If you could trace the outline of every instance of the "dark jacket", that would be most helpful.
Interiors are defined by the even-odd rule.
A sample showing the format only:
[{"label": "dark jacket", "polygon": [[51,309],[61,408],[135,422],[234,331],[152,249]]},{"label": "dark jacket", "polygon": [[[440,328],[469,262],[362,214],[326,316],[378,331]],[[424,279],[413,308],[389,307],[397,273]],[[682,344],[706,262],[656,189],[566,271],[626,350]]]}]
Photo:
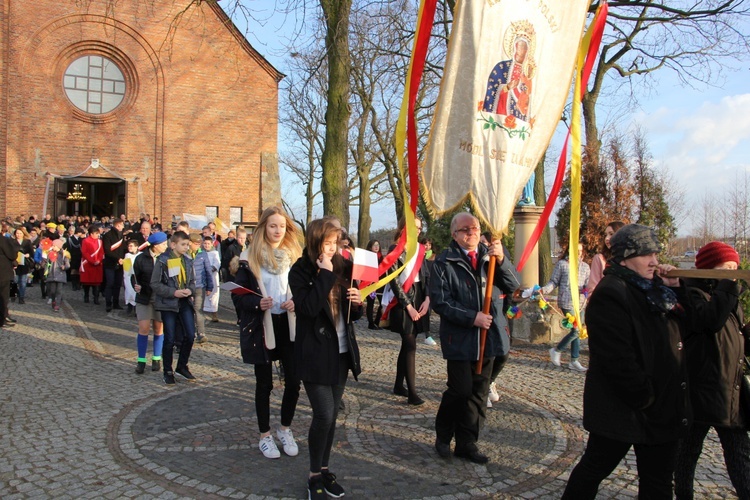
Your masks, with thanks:
[{"label": "dark jacket", "polygon": [[150,248],[138,254],[135,259],[133,265],[133,272],[131,276],[131,285],[135,286],[136,284],[141,286],[141,290],[136,295],[135,299],[136,303],[147,305],[151,302],[153,293],[150,282],[153,274],[154,264],[154,258],[151,253]]},{"label": "dark jacket", "polygon": [[[339,369],[339,344],[336,328],[328,300],[328,296],[338,277],[333,272],[321,269],[309,259],[306,250],[289,271],[289,285],[292,293],[297,317],[295,347],[295,365],[300,380],[323,385],[337,385]],[[351,281],[352,265],[351,261],[345,261],[343,276],[347,285],[341,285],[340,312],[346,320],[348,312],[347,334],[351,370],[356,380],[361,371],[359,350],[354,331],[353,322],[362,317],[363,307],[351,304],[346,297],[346,289]]]},{"label": "dark jacket", "polygon": [[110,269],[120,268],[119,260],[124,259],[125,254],[127,251],[127,246],[123,234],[113,227],[101,237],[104,251],[103,268]]},{"label": "dark jacket", "polygon": [[236,239],[232,239],[231,241],[227,239],[220,244],[221,254],[221,268],[228,270],[229,264],[234,257],[239,257],[242,252],[244,248],[239,243]]},{"label": "dark jacket", "polygon": [[150,283],[154,297],[154,310],[165,311],[179,312],[180,306],[179,300],[188,300],[192,307],[193,297],[195,293],[195,275],[192,260],[186,255],[181,256],[182,264],[186,270],[187,282],[182,288],[189,288],[191,291],[191,296],[185,299],[179,299],[173,295],[178,289],[178,276],[170,277],[168,273],[168,265],[167,261],[171,258],[179,258],[174,256],[172,251],[166,251],[158,257],[155,261]]},{"label": "dark jacket", "polygon": [[70,259],[71,269],[76,270],[76,275],[80,266],[82,254],[81,249],[83,238],[79,238],[74,235],[67,239],[65,247],[69,251]]},{"label": "dark jacket", "polygon": [[689,427],[691,420],[686,368],[683,361],[682,333],[687,331],[688,318],[684,306],[688,300],[684,286],[674,289],[681,304],[666,314],[652,308],[647,301],[645,293],[623,279],[605,271],[605,275],[590,298],[586,316],[589,339],[590,363],[585,380],[583,422],[584,428],[590,432],[625,443],[658,444],[677,440]]},{"label": "dark jacket", "polygon": [[[429,331],[429,315],[425,315],[416,322],[413,321],[406,310],[407,305],[412,305],[414,308],[419,309],[425,298],[429,296],[429,274],[425,259],[420,266],[418,273],[419,281],[415,281],[410,288],[408,292],[404,292],[403,287],[399,281],[399,278],[392,280],[389,284],[394,294],[394,300],[398,301],[392,308],[389,313],[390,330],[399,333],[421,333]],[[394,272],[404,264],[405,255],[401,256],[388,273]],[[404,273],[402,276],[406,277]]]},{"label": "dark jacket", "polygon": [[12,281],[15,277],[14,268],[14,264],[17,259],[20,246],[18,242],[13,238],[0,236],[0,282]]},{"label": "dark jacket", "polygon": [[[436,258],[430,282],[429,292],[431,308],[440,315],[440,335],[443,357],[448,360],[463,361],[476,361],[479,357],[480,329],[473,325],[477,314],[482,310],[489,260],[486,246],[480,244],[477,250],[478,270],[473,270],[467,257],[456,242],[452,241],[447,249]],[[509,353],[510,344],[509,330],[503,308],[503,300],[506,294],[510,295],[520,286],[518,276],[510,259],[506,256],[500,264],[496,264],[491,305],[489,314],[493,317],[492,325],[487,334],[484,355],[486,359]]]},{"label": "dark jacket", "polygon": [[[250,293],[242,295],[233,294],[232,299],[237,313],[240,332],[240,345],[243,362],[253,364],[266,364],[271,362],[271,357],[265,344],[264,327],[263,323],[264,317],[264,312],[260,307],[261,296]],[[247,262],[241,261],[240,266],[235,276],[235,283],[245,288],[252,290],[258,294],[262,294],[257,280],[249,268]]]},{"label": "dark jacket", "polygon": [[[19,252],[25,255],[29,255],[24,260],[24,265],[18,264],[15,271],[16,275],[22,276],[30,273],[34,269],[33,263],[33,259],[35,251],[29,239],[23,239],[19,246]],[[14,239],[14,241],[18,241]],[[71,264],[72,266],[72,259]],[[80,263],[80,257],[79,260]]]},{"label": "dark jacket", "polygon": [[745,355],[745,341],[741,329],[744,323],[743,313],[738,301],[740,286],[731,280],[690,280],[687,284],[692,307],[696,315],[702,316],[703,322],[693,321],[691,331],[685,342],[685,352],[689,377],[691,400],[695,422],[713,426],[743,428],[743,420],[740,414],[740,390],[743,371],[743,359]]}]

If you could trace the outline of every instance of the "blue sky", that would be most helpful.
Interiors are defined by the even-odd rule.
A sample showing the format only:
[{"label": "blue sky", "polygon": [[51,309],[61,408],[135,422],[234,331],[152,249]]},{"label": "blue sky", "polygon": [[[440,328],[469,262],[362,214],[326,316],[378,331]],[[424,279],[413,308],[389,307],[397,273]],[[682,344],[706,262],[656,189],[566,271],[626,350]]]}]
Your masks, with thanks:
[{"label": "blue sky", "polygon": [[[678,228],[678,235],[688,235],[693,228],[693,221],[702,197],[708,194],[718,200],[723,200],[738,178],[744,178],[750,169],[750,90],[747,83],[750,79],[750,64],[735,63],[735,68],[725,72],[724,80],[695,88],[681,86],[673,73],[668,70],[659,71],[657,88],[635,87],[638,98],[638,106],[623,113],[621,106],[610,110],[603,106],[597,113],[600,127],[609,122],[616,122],[620,131],[639,123],[646,135],[656,168],[670,173],[675,188],[684,191],[684,216]],[[255,25],[248,37],[249,42],[280,71],[288,73],[283,48],[283,37],[293,29],[294,19],[277,14],[269,18],[264,26]],[[395,227],[394,211],[388,202],[373,206],[373,229]],[[556,166],[562,133],[557,133],[551,145],[548,155]],[[282,189],[285,199],[293,199],[301,191],[297,185],[294,189]],[[254,2],[254,6],[269,5],[266,15],[271,16],[274,3],[265,1]],[[357,207],[351,207],[351,221],[355,226],[357,218]],[[551,185],[553,172],[547,175],[547,184]],[[606,102],[606,98],[600,98],[600,103]]]}]

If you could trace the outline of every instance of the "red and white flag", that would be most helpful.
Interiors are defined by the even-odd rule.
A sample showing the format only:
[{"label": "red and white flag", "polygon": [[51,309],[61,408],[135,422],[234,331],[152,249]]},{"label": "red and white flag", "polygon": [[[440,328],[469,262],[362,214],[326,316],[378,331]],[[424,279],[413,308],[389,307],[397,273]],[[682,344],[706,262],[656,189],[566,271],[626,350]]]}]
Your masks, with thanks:
[{"label": "red and white flag", "polygon": [[429,203],[440,213],[453,209],[468,198],[477,210],[477,215],[497,231],[504,231],[522,190],[544,152],[561,117],[564,104],[569,92],[576,57],[590,0],[540,1],[517,0],[457,1],[457,10],[445,69],[423,168],[423,178]]},{"label": "red and white flag", "polygon": [[370,283],[376,282],[379,278],[378,269],[378,258],[376,253],[365,249],[357,248],[354,252],[352,279]]}]

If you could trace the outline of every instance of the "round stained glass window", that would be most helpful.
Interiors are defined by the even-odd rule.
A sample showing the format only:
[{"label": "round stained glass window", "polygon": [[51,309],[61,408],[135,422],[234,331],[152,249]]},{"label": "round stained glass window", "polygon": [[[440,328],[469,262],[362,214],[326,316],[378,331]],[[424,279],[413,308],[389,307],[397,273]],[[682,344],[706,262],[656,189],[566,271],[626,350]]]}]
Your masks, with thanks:
[{"label": "round stained glass window", "polygon": [[64,90],[68,98],[78,109],[91,114],[103,114],[111,112],[123,102],[126,90],[126,82],[122,71],[111,59],[98,55],[87,55],[77,59],[70,64],[64,73],[63,82]]}]

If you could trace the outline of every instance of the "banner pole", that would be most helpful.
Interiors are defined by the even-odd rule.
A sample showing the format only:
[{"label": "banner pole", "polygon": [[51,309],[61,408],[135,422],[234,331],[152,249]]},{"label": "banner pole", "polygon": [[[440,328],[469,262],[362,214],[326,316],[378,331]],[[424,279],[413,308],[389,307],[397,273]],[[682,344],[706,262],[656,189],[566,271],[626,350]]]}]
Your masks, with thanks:
[{"label": "banner pole", "polygon": [[[496,258],[495,254],[490,256],[487,278],[486,290],[485,290],[483,306],[482,312],[485,314],[489,314],[492,300],[492,290],[494,283],[494,275],[496,263]],[[480,340],[479,357],[477,361],[476,374],[481,374],[486,341],[487,329],[480,329]]]}]

